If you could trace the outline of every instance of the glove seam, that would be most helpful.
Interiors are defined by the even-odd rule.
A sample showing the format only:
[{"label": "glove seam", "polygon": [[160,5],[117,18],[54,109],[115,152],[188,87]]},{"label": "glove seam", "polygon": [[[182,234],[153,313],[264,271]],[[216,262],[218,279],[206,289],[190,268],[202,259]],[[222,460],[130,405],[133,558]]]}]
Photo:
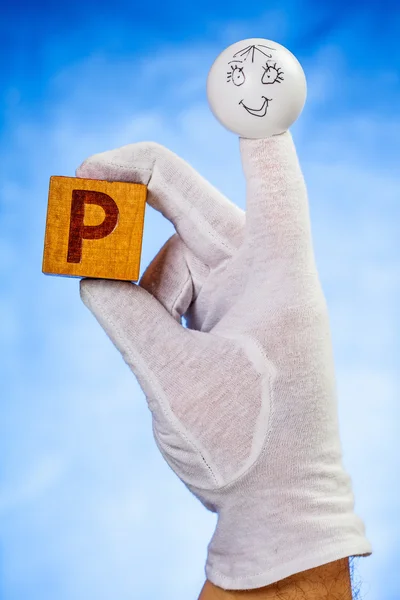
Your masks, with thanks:
[{"label": "glove seam", "polygon": [[[94,161],[89,164],[91,165],[104,166],[104,165],[112,167],[115,167],[119,169],[125,169],[130,167],[133,165],[125,164],[127,165],[122,165],[117,163],[111,162],[103,163],[99,163]],[[152,172],[154,166],[155,160],[151,168],[145,167],[136,167],[136,170],[141,171],[148,171]]]},{"label": "glove seam", "polygon": [[[185,261],[186,266],[192,280],[193,293],[196,290],[194,281],[192,276],[192,272],[187,259],[187,253],[191,252],[181,237],[181,239],[183,246],[183,254]],[[204,279],[202,284],[195,295],[193,295],[191,303],[192,305],[196,301],[202,290],[204,285],[208,278],[210,274],[211,270],[210,266],[206,264],[202,261],[198,259],[208,270],[208,272]]]},{"label": "glove seam", "polygon": [[[90,165],[96,165],[102,167],[106,165],[107,166],[121,170],[125,170],[133,167],[129,164],[123,165],[112,162],[105,163],[91,162]],[[145,185],[148,187],[153,173],[154,165],[156,161],[154,159],[154,161],[151,166],[152,167],[135,167],[135,170],[141,172],[148,172],[151,174],[149,179]],[[114,181],[116,180],[111,180]]]},{"label": "glove seam", "polygon": [[181,290],[179,290],[177,295],[172,304],[171,311],[175,311],[175,308],[179,301],[182,297],[186,291],[187,285],[190,280],[191,282],[191,276],[190,271],[188,275],[188,276],[183,285]]},{"label": "glove seam", "polygon": [[[267,450],[270,441],[271,431],[271,424],[274,414],[275,406],[273,388],[273,381],[277,374],[277,372],[272,362],[272,370],[266,370],[265,375],[268,381],[269,397],[269,409],[268,420],[260,449],[250,465],[241,473],[226,483],[224,483],[213,489],[196,486],[196,489],[200,491],[213,492],[213,493],[223,491],[233,485],[237,485],[237,483],[248,476],[251,471],[255,468],[257,463],[260,458]],[[242,349],[247,356],[247,351],[243,348],[243,343],[247,341],[245,338],[249,338],[251,342],[255,344],[261,353],[263,354],[262,347],[261,349],[258,341],[248,334],[246,336],[233,334],[232,335],[218,334],[221,337],[239,342]],[[252,361],[251,361],[255,369],[256,367]]]},{"label": "glove seam", "polygon": [[[177,431],[195,450],[200,456],[202,461],[203,461],[216,485],[218,485],[218,481],[214,473],[213,468],[209,464],[204,456],[202,451],[177,427]],[[162,445],[159,438],[157,430],[154,426],[153,422],[153,434],[159,444],[157,444],[160,450],[161,451]],[[169,464],[169,461],[165,457],[163,452],[161,452],[164,460]],[[202,489],[189,483],[188,485],[193,487],[193,489]],[[165,413],[160,402],[160,406],[163,411],[165,418],[168,418]],[[174,468],[173,470],[178,477],[180,477],[176,472]],[[180,420],[176,419],[179,424],[180,426]]]}]

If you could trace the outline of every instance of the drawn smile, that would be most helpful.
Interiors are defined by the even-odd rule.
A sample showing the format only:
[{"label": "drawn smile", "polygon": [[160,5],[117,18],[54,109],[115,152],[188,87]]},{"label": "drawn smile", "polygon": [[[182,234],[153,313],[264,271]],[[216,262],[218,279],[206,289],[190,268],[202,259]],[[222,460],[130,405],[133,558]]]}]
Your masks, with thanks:
[{"label": "drawn smile", "polygon": [[262,117],[266,115],[268,107],[270,100],[263,96],[261,97],[265,100],[264,101],[260,109],[254,109],[249,107],[244,104],[243,100],[242,100],[238,103],[243,105],[242,106],[251,114],[255,116]]}]

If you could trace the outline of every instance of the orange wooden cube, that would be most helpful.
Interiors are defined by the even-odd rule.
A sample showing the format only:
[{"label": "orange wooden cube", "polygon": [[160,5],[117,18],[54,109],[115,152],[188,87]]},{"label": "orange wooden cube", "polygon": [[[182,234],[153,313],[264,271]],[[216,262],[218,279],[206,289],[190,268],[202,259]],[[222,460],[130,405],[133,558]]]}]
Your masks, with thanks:
[{"label": "orange wooden cube", "polygon": [[42,271],[46,274],[137,281],[139,277],[147,188],[142,184],[57,176],[52,176],[50,182]]}]

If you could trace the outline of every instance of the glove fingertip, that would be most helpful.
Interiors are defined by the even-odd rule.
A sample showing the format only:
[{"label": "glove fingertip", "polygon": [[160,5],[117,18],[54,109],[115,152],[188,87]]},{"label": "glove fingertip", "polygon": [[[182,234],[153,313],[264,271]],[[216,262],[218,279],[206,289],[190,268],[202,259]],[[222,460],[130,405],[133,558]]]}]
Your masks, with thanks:
[{"label": "glove fingertip", "polygon": [[80,282],[80,296],[85,305],[91,307],[94,302],[99,301],[104,304],[112,300],[116,293],[121,293],[122,288],[131,289],[132,284],[129,282],[96,278],[83,278]]}]

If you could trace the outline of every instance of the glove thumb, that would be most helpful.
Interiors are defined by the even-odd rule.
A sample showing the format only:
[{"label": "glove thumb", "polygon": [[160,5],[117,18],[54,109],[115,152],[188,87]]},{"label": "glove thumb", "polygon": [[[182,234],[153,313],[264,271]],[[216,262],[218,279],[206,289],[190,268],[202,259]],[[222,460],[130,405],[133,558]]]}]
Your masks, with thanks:
[{"label": "glove thumb", "polygon": [[97,279],[82,279],[80,286],[81,297],[85,305],[89,308],[123,357],[125,361],[135,374],[142,389],[147,396],[158,394],[172,364],[178,364],[183,369],[187,348],[193,343],[191,330],[187,329],[180,324],[175,319],[154,296],[138,285],[127,282]]}]

